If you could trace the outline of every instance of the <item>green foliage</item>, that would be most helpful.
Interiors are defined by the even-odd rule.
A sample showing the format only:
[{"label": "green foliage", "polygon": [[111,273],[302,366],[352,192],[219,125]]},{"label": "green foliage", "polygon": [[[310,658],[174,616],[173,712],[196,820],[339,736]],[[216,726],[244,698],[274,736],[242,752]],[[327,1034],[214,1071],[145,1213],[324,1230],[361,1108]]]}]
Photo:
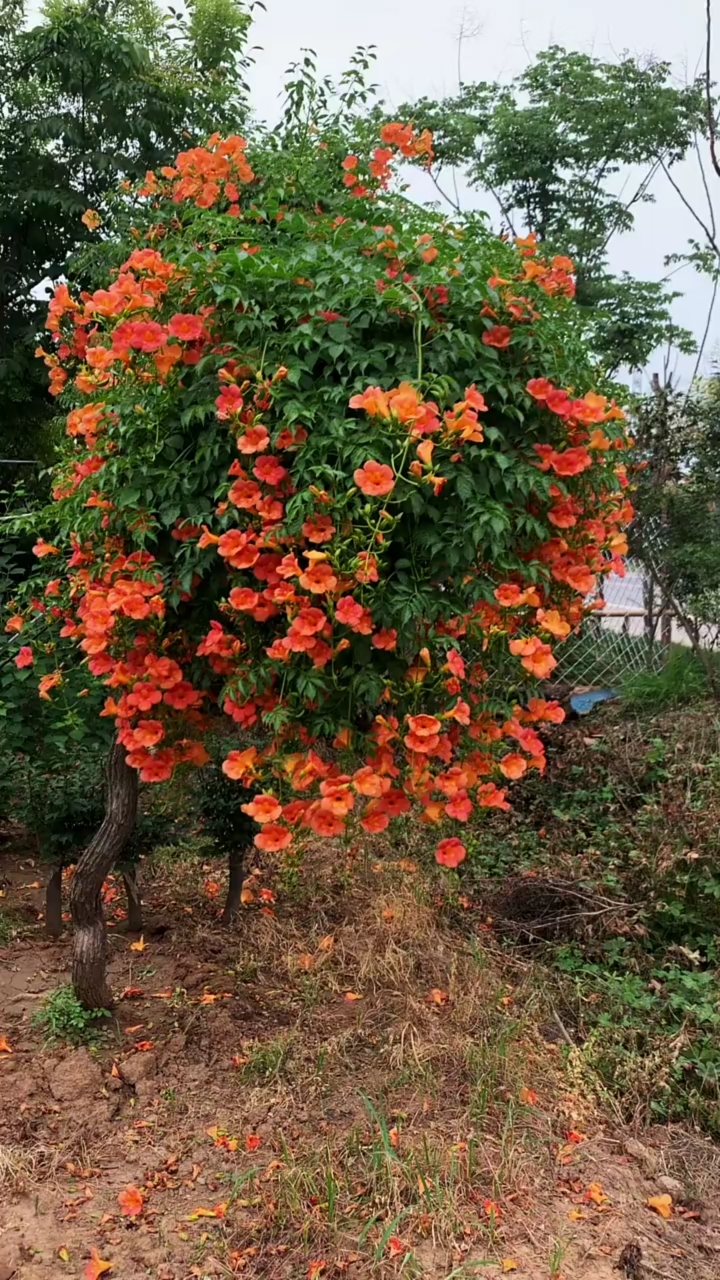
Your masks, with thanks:
[{"label": "green foliage", "polygon": [[622,682],[621,689],[623,698],[629,706],[654,710],[675,704],[682,705],[702,697],[709,692],[709,688],[706,669],[692,650],[677,646],[672,649],[667,661],[659,672],[636,672]]},{"label": "green foliage", "polygon": [[109,1018],[109,1011],[104,1009],[86,1010],[78,1000],[72,987],[68,985],[56,989],[47,997],[33,1018],[33,1024],[43,1031],[49,1043],[66,1044],[76,1047],[82,1045],[92,1046],[98,1044],[103,1028],[98,1025],[103,1019]]},{"label": "green foliage", "polygon": [[258,828],[251,818],[242,812],[241,805],[251,800],[253,792],[228,778],[217,765],[210,765],[203,768],[197,775],[194,788],[198,801],[203,830],[213,841],[219,851],[225,853],[242,850],[252,845],[253,838]]},{"label": "green foliage", "polygon": [[[595,346],[606,367],[641,366],[655,347],[670,339],[685,350],[691,348],[692,336],[671,324],[670,305],[674,296],[664,285],[611,274],[606,255],[610,239],[633,228],[635,207],[654,200],[649,187],[660,157],[668,168],[683,158],[703,120],[702,85],[676,86],[669,63],[640,63],[626,56],[613,64],[556,46],[541,52],[530,66],[507,85],[483,82],[462,84],[455,95],[439,101],[423,99],[403,110],[421,126],[433,129],[439,165],[465,169],[472,185],[491,194],[506,226],[514,235],[532,230],[552,252],[570,254],[578,269],[578,301],[588,312]],[[635,186],[618,185],[618,174],[628,166],[640,167],[641,175]]]},{"label": "green foliage", "polygon": [[[550,750],[549,778],[528,783],[502,826],[477,828],[468,844],[469,865],[461,870],[463,887],[491,900],[493,917],[504,924],[510,938],[526,938],[521,923],[535,914],[512,915],[524,885],[558,894],[557,905],[544,915],[531,948],[534,960],[548,965],[548,982],[558,981],[556,1001],[578,1047],[577,1056],[630,1116],[643,1109],[659,1120],[689,1116],[714,1132],[720,1132],[720,1005],[718,982],[720,959],[720,847],[718,803],[720,776],[720,725],[706,704],[663,713],[646,701],[595,713],[592,739],[586,726],[562,728]],[[569,910],[562,891],[568,884],[584,897]]]},{"label": "green foliage", "polygon": [[0,63],[4,67],[0,94],[0,456],[51,459],[53,450],[52,415],[45,372],[33,355],[44,321],[43,281],[56,280],[65,270],[69,256],[79,244],[98,238],[79,221],[88,205],[101,211],[119,179],[140,177],[147,168],[168,162],[180,148],[219,126],[236,127],[246,114],[243,74],[249,13],[240,0],[194,0],[186,14],[171,18],[152,0],[51,0],[38,24],[28,29],[24,0],[7,0],[0,16]]},{"label": "green foliage", "polygon": [[102,758],[91,752],[79,751],[58,761],[52,773],[35,762],[16,757],[10,766],[12,781],[11,816],[28,828],[35,835],[42,858],[64,866],[72,862],[96,832],[104,817]]},{"label": "green foliage", "polygon": [[664,600],[680,614],[701,656],[718,641],[717,629],[720,622],[720,380],[698,380],[686,394],[669,388],[659,389],[637,407],[636,424],[637,451],[645,466],[638,474],[637,501],[638,516],[633,531],[634,544],[646,563],[652,566]]},{"label": "green foliage", "polygon": [[23,923],[20,916],[4,907],[0,905],[0,947],[8,946],[22,931]]}]

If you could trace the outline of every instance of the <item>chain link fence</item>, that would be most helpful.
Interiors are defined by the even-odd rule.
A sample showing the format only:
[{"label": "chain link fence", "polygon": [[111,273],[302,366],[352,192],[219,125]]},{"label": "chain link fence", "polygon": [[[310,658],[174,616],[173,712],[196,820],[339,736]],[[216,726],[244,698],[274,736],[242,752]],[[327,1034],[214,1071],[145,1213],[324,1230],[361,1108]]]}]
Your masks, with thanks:
[{"label": "chain link fence", "polygon": [[628,557],[624,578],[614,573],[604,580],[602,594],[603,605],[585,619],[578,633],[572,635],[554,651],[559,660],[556,677],[571,684],[603,687],[617,685],[633,673],[661,671],[674,644],[689,645],[689,636],[668,611],[663,609],[658,584],[644,562]]}]

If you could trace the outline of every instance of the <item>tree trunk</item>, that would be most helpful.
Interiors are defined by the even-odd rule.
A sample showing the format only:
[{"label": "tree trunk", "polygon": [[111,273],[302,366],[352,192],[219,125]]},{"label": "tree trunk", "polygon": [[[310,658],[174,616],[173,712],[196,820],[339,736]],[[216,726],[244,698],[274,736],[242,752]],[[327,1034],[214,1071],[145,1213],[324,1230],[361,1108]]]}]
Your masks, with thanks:
[{"label": "tree trunk", "polygon": [[136,867],[132,866],[121,870],[127,898],[127,924],[129,932],[141,933],[143,929],[143,915],[141,893]]},{"label": "tree trunk", "polygon": [[81,1005],[87,1009],[110,1008],[112,1001],[106,978],[107,940],[101,893],[105,877],[119,859],[135,825],[138,793],[138,772],[127,765],[125,748],[116,742],[110,750],[106,772],[106,799],[105,816],[98,831],[78,861],[71,884],[70,904],[74,928],[72,983]]},{"label": "tree trunk", "polygon": [[221,919],[222,925],[229,925],[233,922],[239,908],[243,881],[244,861],[244,850],[235,848],[229,854],[229,881],[227,895]]},{"label": "tree trunk", "polygon": [[62,863],[52,873],[47,883],[46,890],[45,921],[45,933],[52,938],[60,938],[62,931]]}]

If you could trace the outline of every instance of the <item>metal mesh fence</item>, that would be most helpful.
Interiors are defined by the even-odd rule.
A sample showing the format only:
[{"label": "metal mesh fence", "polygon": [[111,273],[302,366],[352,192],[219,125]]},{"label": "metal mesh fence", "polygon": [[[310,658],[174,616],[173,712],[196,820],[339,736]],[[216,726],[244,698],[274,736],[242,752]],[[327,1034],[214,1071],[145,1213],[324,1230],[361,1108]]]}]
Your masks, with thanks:
[{"label": "metal mesh fence", "polygon": [[657,585],[641,560],[627,559],[625,577],[613,573],[604,581],[602,595],[605,606],[587,617],[578,633],[571,636],[555,650],[559,662],[556,677],[574,685],[613,686],[634,673],[662,670],[672,644],[688,644],[689,640],[684,630],[670,616],[662,611]]}]

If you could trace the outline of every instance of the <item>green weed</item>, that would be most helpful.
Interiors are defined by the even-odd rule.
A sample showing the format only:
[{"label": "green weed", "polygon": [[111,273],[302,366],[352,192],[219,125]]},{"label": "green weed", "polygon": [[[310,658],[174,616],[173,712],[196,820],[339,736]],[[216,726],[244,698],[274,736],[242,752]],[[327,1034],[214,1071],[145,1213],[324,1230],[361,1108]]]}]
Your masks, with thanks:
[{"label": "green weed", "polygon": [[79,1002],[72,987],[68,985],[57,989],[48,996],[33,1018],[33,1024],[42,1029],[49,1043],[65,1043],[73,1046],[86,1045],[95,1045],[100,1041],[102,1028],[97,1024],[110,1017],[109,1010],[86,1010]]},{"label": "green weed", "polygon": [[23,927],[23,922],[17,914],[10,910],[0,908],[0,947],[7,946],[16,938],[20,935]]}]

